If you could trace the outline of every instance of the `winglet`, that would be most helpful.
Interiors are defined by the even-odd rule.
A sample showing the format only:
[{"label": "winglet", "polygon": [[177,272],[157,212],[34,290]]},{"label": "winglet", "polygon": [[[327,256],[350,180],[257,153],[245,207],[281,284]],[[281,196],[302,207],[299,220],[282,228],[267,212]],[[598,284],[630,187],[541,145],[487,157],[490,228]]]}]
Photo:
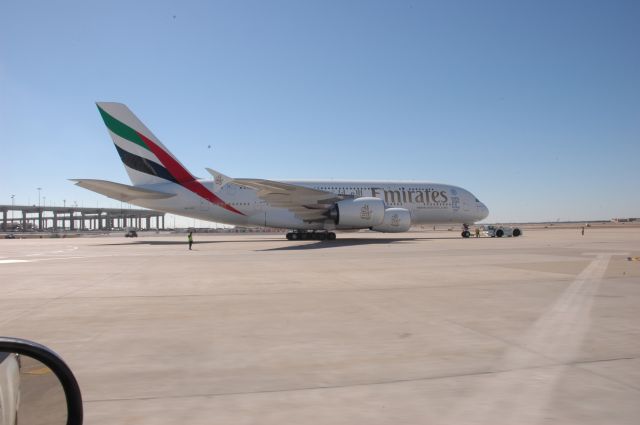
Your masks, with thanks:
[{"label": "winglet", "polygon": [[213,191],[216,192],[229,183],[233,181],[233,178],[227,176],[217,171],[210,168],[205,169],[210,173],[213,178]]}]

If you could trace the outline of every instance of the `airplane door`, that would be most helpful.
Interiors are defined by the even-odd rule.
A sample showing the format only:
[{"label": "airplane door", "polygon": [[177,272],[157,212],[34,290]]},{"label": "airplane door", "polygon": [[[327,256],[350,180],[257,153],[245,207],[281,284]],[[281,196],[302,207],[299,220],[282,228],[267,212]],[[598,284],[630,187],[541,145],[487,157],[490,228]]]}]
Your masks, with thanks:
[{"label": "airplane door", "polygon": [[459,211],[461,207],[461,201],[456,189],[451,189],[451,208],[455,216]]},{"label": "airplane door", "polygon": [[468,199],[466,198],[468,197],[463,197],[462,200],[462,209],[464,213],[469,213],[470,211],[470,204]]},{"label": "airplane door", "polygon": [[255,205],[256,217],[260,217],[261,224],[259,225],[267,227],[267,203],[261,199],[257,199],[259,200],[255,201]]},{"label": "airplane door", "polygon": [[251,219],[250,221],[256,225],[262,226],[266,226],[266,213],[268,205],[267,205],[266,201],[256,197],[252,202],[251,207]]}]

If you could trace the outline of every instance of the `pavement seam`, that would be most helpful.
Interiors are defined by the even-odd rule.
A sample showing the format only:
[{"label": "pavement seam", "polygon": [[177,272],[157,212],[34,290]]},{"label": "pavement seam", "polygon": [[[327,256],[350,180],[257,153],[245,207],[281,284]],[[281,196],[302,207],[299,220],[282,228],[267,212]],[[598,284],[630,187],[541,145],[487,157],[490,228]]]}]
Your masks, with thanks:
[{"label": "pavement seam", "polygon": [[640,392],[640,387],[620,380],[609,375],[603,374],[587,368],[583,366],[595,363],[626,360],[634,360],[640,358],[640,357],[620,357],[622,358],[610,359],[606,359],[590,361],[579,361],[572,364],[572,366],[576,368],[599,377],[605,379],[623,386],[636,391]]},{"label": "pavement seam", "polygon": [[[375,288],[368,288],[352,286],[352,289],[333,289],[311,290],[284,291],[262,292],[246,292],[215,294],[179,294],[157,295],[121,295],[111,296],[74,296],[68,298],[73,300],[84,299],[104,299],[137,298],[182,298],[203,297],[250,296],[292,295],[307,294],[365,292],[381,292],[399,290],[423,290],[447,288],[470,288],[476,286],[487,285],[520,284],[520,282],[498,282],[485,281],[472,284],[454,285],[415,286]],[[9,298],[13,300],[57,299],[61,297],[49,298],[21,297],[23,298]],[[557,281],[544,283],[550,285],[569,281],[571,279],[558,279]],[[523,285],[530,282],[522,282]],[[347,281],[342,283],[348,284]],[[70,292],[78,292],[76,290]]]},{"label": "pavement seam", "polygon": [[[252,395],[293,392],[306,391],[317,391],[346,388],[389,385],[416,382],[441,380],[455,378],[489,375],[497,375],[514,372],[576,365],[575,361],[574,363],[562,363],[501,370],[492,370],[475,372],[456,374],[440,375],[427,377],[400,379],[385,381],[366,382],[340,385],[334,385],[280,389],[254,391],[219,393],[211,393],[178,395],[158,396],[102,399],[84,399],[83,402],[88,403],[114,402],[123,401],[145,401],[167,399],[206,398],[222,397],[244,395]],[[606,361],[631,360],[640,358],[640,356],[636,357],[629,357],[605,359],[601,359],[577,363],[582,364],[594,363]],[[640,389],[621,382],[616,382],[639,392]],[[606,376],[600,376],[604,378],[609,378]]]}]

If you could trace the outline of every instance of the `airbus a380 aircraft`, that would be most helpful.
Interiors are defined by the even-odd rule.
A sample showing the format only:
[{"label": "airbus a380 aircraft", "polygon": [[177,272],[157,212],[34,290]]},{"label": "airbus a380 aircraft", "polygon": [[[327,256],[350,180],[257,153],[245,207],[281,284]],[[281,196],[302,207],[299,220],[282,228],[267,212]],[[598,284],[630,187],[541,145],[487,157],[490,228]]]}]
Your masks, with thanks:
[{"label": "airbus a380 aircraft", "polygon": [[470,237],[465,225],[487,218],[489,212],[486,206],[467,190],[455,186],[424,182],[352,181],[277,181],[261,179],[231,178],[211,169],[207,169],[214,179],[206,180],[194,177],[126,106],[120,103],[98,102],[97,106],[133,185],[128,185],[96,179],[74,179],[77,185],[114,199],[151,209],[199,219],[236,225],[249,225],[292,229],[287,235],[287,239],[335,239],[334,230],[368,229],[381,232],[406,232],[412,225],[429,224],[464,224],[463,237]]}]

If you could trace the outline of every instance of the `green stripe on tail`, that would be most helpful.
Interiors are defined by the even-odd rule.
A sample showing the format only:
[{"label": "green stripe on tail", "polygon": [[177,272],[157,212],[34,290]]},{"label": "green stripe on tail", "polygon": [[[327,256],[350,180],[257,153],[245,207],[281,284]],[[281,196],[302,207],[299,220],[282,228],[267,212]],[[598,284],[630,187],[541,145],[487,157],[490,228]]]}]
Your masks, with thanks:
[{"label": "green stripe on tail", "polygon": [[99,111],[107,128],[115,134],[146,149],[150,151],[151,150],[140,137],[137,132],[123,123],[119,121],[110,115],[98,106]]}]

